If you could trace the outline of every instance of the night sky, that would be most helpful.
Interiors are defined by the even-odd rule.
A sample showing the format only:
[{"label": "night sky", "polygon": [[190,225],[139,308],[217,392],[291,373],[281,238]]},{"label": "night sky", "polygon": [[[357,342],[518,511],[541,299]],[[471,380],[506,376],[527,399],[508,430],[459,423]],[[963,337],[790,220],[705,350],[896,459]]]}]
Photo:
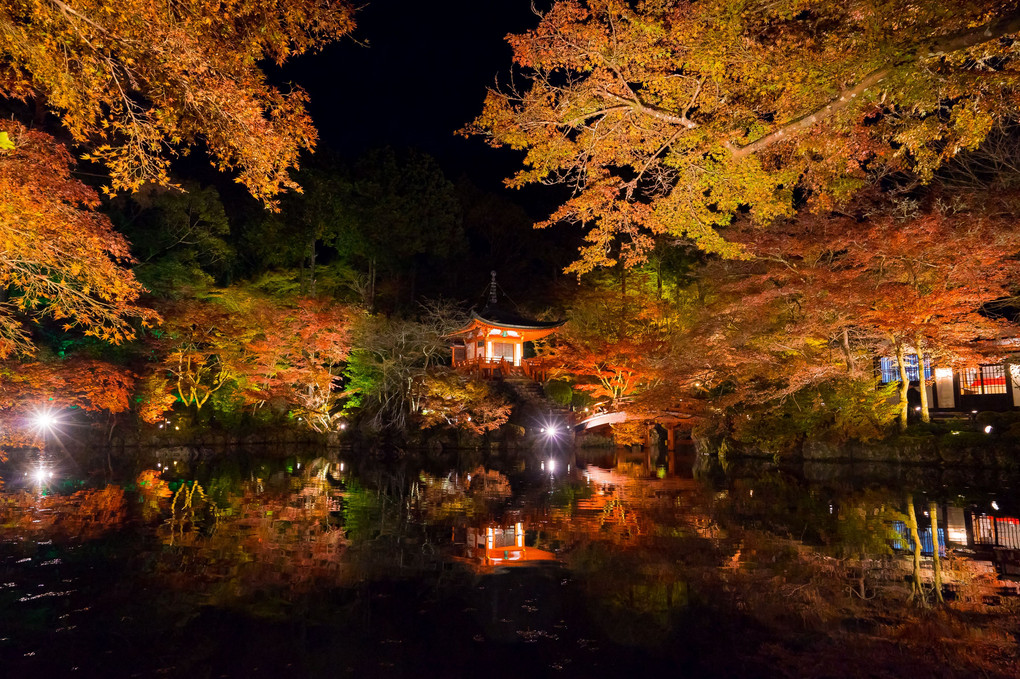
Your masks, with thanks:
[{"label": "night sky", "polygon": [[478,185],[492,190],[519,165],[519,154],[490,149],[481,138],[464,139],[455,133],[480,113],[486,91],[498,75],[504,82],[511,72],[511,51],[504,38],[509,33],[519,33],[537,25],[539,18],[532,12],[530,0],[445,0],[439,3],[402,0],[375,0],[358,11],[355,33],[319,53],[298,58],[284,69],[283,76],[307,90],[311,98],[310,109],[320,134],[320,146],[350,158],[374,147],[416,148],[436,157],[451,180],[467,172]]}]

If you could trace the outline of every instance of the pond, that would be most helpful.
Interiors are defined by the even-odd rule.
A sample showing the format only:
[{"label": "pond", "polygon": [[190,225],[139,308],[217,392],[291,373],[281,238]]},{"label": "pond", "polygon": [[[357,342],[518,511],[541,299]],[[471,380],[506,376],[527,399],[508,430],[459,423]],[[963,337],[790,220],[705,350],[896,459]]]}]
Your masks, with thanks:
[{"label": "pond", "polygon": [[[672,456],[619,450],[582,453],[554,448],[509,456],[457,451],[439,456],[418,452],[299,451],[288,457],[262,457],[257,450],[205,456],[181,449],[150,457],[109,479],[101,469],[91,476],[60,453],[14,456],[4,465],[0,512],[0,655],[7,676],[190,676],[400,677],[661,675],[663,671],[686,677],[1018,676],[1016,583],[1001,576],[1018,512],[1009,477],[912,477],[894,469],[882,483],[846,470],[820,481],[768,465],[719,465],[683,452]],[[903,525],[906,502],[913,501],[925,542],[921,562],[926,598],[931,599],[931,509],[938,518],[946,605],[925,608],[910,598],[911,556]]]}]

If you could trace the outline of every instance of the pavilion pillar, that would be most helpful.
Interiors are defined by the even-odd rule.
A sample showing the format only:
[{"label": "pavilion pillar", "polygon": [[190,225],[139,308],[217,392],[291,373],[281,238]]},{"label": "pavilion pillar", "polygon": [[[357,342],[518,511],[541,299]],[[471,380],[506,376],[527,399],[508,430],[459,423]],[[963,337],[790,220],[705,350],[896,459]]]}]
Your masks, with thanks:
[{"label": "pavilion pillar", "polygon": [[666,427],[667,435],[667,451],[675,451],[676,439],[675,425],[672,424]]}]

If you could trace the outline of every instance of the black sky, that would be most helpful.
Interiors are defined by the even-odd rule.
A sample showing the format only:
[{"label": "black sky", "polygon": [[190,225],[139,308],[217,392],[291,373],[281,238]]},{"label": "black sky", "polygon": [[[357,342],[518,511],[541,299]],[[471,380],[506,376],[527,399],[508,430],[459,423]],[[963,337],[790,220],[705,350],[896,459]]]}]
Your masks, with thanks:
[{"label": "black sky", "polygon": [[506,81],[511,69],[511,51],[504,38],[508,33],[521,33],[539,23],[528,0],[445,0],[438,2],[395,0],[374,0],[358,11],[356,33],[318,54],[301,57],[286,68],[283,75],[307,90],[311,98],[310,109],[320,134],[320,146],[351,158],[370,148],[385,146],[418,148],[436,157],[452,179],[464,173],[486,188],[493,188],[515,168],[516,154],[491,150],[480,138],[464,139],[454,133],[480,113],[486,90],[498,76]]}]

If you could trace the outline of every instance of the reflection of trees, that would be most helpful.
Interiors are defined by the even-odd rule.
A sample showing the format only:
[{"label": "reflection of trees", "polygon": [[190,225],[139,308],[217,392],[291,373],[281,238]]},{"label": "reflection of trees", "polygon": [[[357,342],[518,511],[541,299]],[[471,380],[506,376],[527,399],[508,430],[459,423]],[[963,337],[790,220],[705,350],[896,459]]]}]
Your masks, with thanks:
[{"label": "reflection of trees", "polygon": [[89,489],[78,491],[69,496],[53,495],[41,496],[28,492],[6,493],[0,494],[0,524],[4,530],[61,540],[75,538],[86,540],[95,539],[123,526],[127,519],[127,508],[123,489],[119,486],[112,485],[99,489]]},{"label": "reflection of trees", "polygon": [[571,502],[551,511],[546,535],[561,546],[560,552],[581,583],[589,609],[604,633],[617,643],[650,647],[661,646],[670,635],[676,618],[690,602],[690,584],[696,566],[714,565],[722,559],[716,542],[703,538],[710,520],[689,497],[701,495],[691,483],[677,479],[657,480],[644,479],[588,467],[590,482],[587,492],[576,491],[570,494]]},{"label": "reflection of trees", "polygon": [[341,558],[347,545],[345,534],[334,515],[340,511],[341,493],[329,486],[323,469],[320,473],[277,479],[270,484],[259,478],[241,481],[233,492],[221,493],[223,505],[213,501],[202,486],[193,481],[181,483],[169,502],[168,517],[160,528],[161,539],[169,549],[164,553],[163,566],[175,565],[174,569],[165,568],[162,573],[170,582],[187,588],[197,580],[213,584],[212,598],[241,599],[257,592],[275,588],[305,592],[316,583],[324,581],[336,582],[342,574]]},{"label": "reflection of trees", "polygon": [[509,481],[502,473],[479,466],[466,475],[451,474],[441,478],[422,473],[417,481],[411,486],[412,510],[426,523],[434,523],[462,517],[471,517],[483,515],[509,499],[512,493]]}]

